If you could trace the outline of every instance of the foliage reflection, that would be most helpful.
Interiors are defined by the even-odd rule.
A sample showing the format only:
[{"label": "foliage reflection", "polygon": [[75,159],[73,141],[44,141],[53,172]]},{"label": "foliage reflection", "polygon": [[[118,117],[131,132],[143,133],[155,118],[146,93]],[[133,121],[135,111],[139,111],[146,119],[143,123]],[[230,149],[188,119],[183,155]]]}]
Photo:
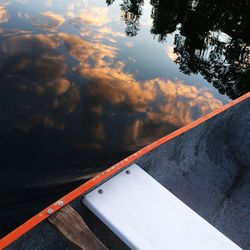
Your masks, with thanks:
[{"label": "foliage reflection", "polygon": [[[249,81],[250,77],[250,56],[249,52],[250,48],[250,38],[249,34],[250,19],[249,21],[250,4],[248,0],[242,0],[238,1],[230,0],[224,0],[220,1],[214,0],[150,0],[152,7],[151,16],[153,20],[151,31],[152,34],[157,36],[159,41],[163,42],[167,40],[168,34],[175,32],[174,51],[176,55],[175,62],[178,64],[181,71],[186,74],[201,74],[205,79],[216,87],[221,94],[225,94],[234,99],[249,91],[250,87]],[[139,21],[143,11],[143,0],[124,0],[121,6],[122,16],[127,26],[125,30],[128,36],[136,36],[139,30],[140,25]],[[114,1],[106,1],[109,6]]]}]

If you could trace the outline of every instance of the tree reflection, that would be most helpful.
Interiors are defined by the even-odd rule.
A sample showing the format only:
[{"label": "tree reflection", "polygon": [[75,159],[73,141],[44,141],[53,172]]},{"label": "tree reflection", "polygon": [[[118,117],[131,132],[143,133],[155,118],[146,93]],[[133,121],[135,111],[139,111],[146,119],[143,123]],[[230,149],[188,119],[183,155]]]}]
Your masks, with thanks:
[{"label": "tree reflection", "polygon": [[144,0],[124,0],[123,4],[121,4],[122,16],[122,18],[125,22],[127,26],[125,30],[126,34],[129,36],[136,36],[138,31],[139,31],[139,21],[140,17],[142,14],[142,6],[144,2]]},{"label": "tree reflection", "polygon": [[[144,0],[124,0],[122,4],[120,5],[121,9],[121,17],[124,22],[125,22],[126,26],[125,31],[127,35],[131,37],[136,36],[139,30],[139,25],[140,27],[139,21],[142,14],[142,7],[144,3]],[[115,0],[106,0],[106,2],[108,6],[112,4]]]},{"label": "tree reflection", "polygon": [[[174,43],[174,52],[176,56],[175,62],[180,65],[180,70],[186,74],[201,74],[208,82],[213,84],[221,94],[225,94],[234,99],[249,91],[250,91],[250,85],[248,82],[250,75],[250,71],[249,67],[250,61],[249,44],[250,46],[249,19],[250,5],[249,0],[242,0],[238,1],[230,0],[224,0],[220,1],[214,0],[151,0],[152,9],[151,16],[153,20],[151,31],[152,34],[157,36],[160,42],[167,41],[167,35],[176,31]],[[124,20],[127,25],[126,32],[129,36],[135,36],[139,29],[139,20],[142,14],[143,0],[124,0],[121,6]],[[108,4],[113,3],[109,0]]]}]

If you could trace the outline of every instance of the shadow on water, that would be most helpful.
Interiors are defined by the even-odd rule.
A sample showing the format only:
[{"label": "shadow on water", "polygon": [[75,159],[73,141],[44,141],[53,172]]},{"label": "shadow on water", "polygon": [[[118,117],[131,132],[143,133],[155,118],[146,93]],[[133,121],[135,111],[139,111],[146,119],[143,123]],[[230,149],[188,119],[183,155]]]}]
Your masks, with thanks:
[{"label": "shadow on water", "polygon": [[[22,1],[0,0],[0,146],[1,174],[0,193],[1,197],[0,210],[1,235],[5,234],[31,216],[93,175],[155,140],[185,125],[249,91],[250,62],[249,1],[230,1],[202,0],[198,1],[176,0],[169,1],[163,0],[146,2],[142,0],[106,1],[66,1]],[[145,18],[146,4],[151,17]],[[146,33],[149,21],[151,25]]]}]

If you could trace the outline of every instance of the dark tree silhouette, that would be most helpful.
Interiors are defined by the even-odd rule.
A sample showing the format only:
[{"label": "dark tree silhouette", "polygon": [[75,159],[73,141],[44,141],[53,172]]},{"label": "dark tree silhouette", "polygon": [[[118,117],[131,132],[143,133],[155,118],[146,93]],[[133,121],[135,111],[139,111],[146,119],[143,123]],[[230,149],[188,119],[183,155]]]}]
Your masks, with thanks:
[{"label": "dark tree silhouette", "polygon": [[167,1],[155,0],[151,0],[150,2],[153,7],[151,16],[153,20],[153,24],[151,29],[151,33],[155,35],[158,35],[158,40],[161,41],[165,41],[167,37],[167,35],[175,31],[178,24],[182,22],[183,16],[183,14],[188,7],[189,1],[187,0],[176,0],[178,1],[173,0]]},{"label": "dark tree silhouette", "polygon": [[[121,17],[124,21],[127,27],[126,27],[125,31],[127,35],[131,37],[136,36],[139,30],[140,23],[139,22],[140,18],[142,14],[142,7],[144,3],[144,0],[124,0],[122,4],[121,5],[120,4],[122,13],[121,12]],[[106,2],[108,6],[112,4],[115,0],[106,0]]]},{"label": "dark tree silhouette", "polygon": [[218,89],[221,94],[226,94],[233,99],[238,97],[250,90],[250,85],[246,83],[249,78],[249,70],[250,62],[248,29],[249,25],[249,19],[248,15],[249,1],[220,1],[212,0],[208,1],[200,0],[194,10],[187,10],[185,17],[182,21],[180,30],[180,34],[176,35],[175,40],[175,52],[177,55],[176,63],[180,64],[180,70],[187,74],[193,73],[195,74],[199,73],[203,75],[205,79]]},{"label": "dark tree silhouette", "polygon": [[125,22],[127,26],[125,31],[128,36],[136,36],[138,31],[139,31],[139,23],[140,17],[142,14],[142,6],[144,2],[144,0],[124,0],[123,4],[121,4],[122,16],[122,18]]},{"label": "dark tree silhouette", "polygon": [[112,5],[112,3],[116,0],[106,0],[106,2],[108,6],[111,5]]},{"label": "dark tree silhouette", "polygon": [[[174,51],[177,56],[176,62],[179,66],[181,71],[186,74],[196,74],[200,73],[205,79],[216,87],[221,94],[225,94],[234,99],[249,91],[250,87],[249,79],[250,73],[250,34],[249,30],[250,24],[250,1],[248,0],[179,0],[151,0],[153,25],[150,32],[161,42],[167,41],[167,35],[176,31],[174,46]],[[121,5],[122,15],[124,20],[127,25],[126,32],[128,36],[135,36],[139,29],[139,22],[142,12],[143,0],[124,0]]]}]

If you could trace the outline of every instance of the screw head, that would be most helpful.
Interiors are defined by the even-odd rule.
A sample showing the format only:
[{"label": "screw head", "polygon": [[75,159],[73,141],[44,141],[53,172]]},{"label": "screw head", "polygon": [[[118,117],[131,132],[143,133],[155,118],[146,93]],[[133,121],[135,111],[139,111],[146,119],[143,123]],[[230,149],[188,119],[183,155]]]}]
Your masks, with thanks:
[{"label": "screw head", "polygon": [[99,194],[103,194],[103,190],[101,189],[99,189],[98,192]]},{"label": "screw head", "polygon": [[53,213],[53,209],[48,209],[47,212],[49,215]]},{"label": "screw head", "polygon": [[129,174],[132,173],[128,170],[127,169],[126,174]]},{"label": "screw head", "polygon": [[56,204],[59,206],[63,206],[64,202],[60,200],[59,201],[58,200]]}]

